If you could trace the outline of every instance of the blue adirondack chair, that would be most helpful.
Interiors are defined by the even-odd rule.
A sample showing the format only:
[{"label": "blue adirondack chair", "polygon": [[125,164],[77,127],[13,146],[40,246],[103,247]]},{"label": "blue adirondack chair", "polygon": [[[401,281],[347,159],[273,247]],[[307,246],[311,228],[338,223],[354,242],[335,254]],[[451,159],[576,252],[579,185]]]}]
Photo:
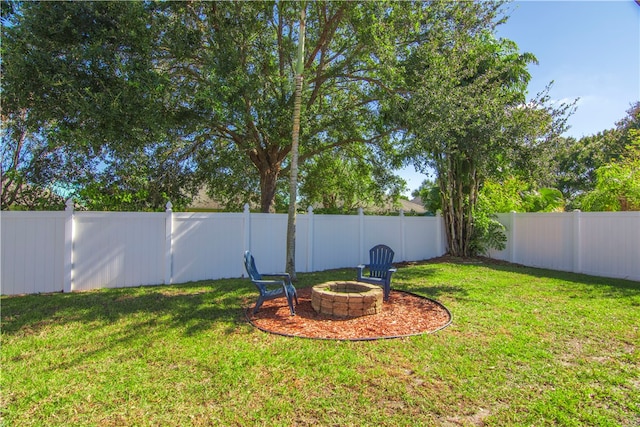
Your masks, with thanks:
[{"label": "blue adirondack chair", "polygon": [[[385,245],[378,245],[370,249],[370,264],[357,265],[357,281],[377,285],[382,287],[384,291],[384,300],[387,301],[389,297],[390,291],[391,276],[396,270],[392,264],[394,255],[394,251],[389,247]],[[365,268],[369,270],[369,275],[365,277]]]},{"label": "blue adirondack chair", "polygon": [[270,300],[282,297],[286,298],[292,316],[295,315],[295,311],[293,301],[297,304],[298,302],[296,288],[292,285],[289,273],[260,274],[256,267],[254,258],[248,250],[244,255],[244,260],[245,268],[251,280],[259,290],[259,296],[252,314],[256,314],[264,301]]}]

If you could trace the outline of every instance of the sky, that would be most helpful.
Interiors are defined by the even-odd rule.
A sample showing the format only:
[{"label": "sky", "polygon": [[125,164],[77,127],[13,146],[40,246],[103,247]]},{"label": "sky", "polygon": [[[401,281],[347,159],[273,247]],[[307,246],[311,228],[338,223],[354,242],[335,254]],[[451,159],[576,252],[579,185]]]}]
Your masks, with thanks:
[{"label": "sky", "polygon": [[[578,138],[614,128],[616,122],[624,118],[631,105],[640,99],[640,5],[632,0],[586,1],[520,1],[511,2],[507,7],[508,22],[497,28],[497,36],[515,41],[521,52],[531,52],[538,60],[538,65],[531,65],[529,69],[531,76],[528,98],[532,98],[553,81],[549,94],[553,102],[566,102],[578,99],[576,112],[567,121],[571,128],[563,135]],[[427,176],[415,171],[412,165],[399,173],[407,182],[410,190],[406,195],[410,197],[410,192],[418,188]]]}]

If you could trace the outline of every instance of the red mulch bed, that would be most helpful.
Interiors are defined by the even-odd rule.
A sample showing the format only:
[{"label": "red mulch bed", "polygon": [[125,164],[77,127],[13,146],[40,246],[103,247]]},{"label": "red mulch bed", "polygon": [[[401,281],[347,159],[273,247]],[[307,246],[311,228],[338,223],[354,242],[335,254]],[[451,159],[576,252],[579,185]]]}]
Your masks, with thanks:
[{"label": "red mulch bed", "polygon": [[383,303],[382,312],[374,315],[343,319],[316,313],[311,306],[311,287],[297,290],[299,303],[296,307],[296,316],[290,316],[289,309],[284,298],[266,301],[256,315],[252,315],[253,305],[245,310],[248,321],[259,329],[268,332],[288,336],[322,339],[349,340],[368,340],[401,337],[435,332],[449,325],[452,317],[449,311],[438,302],[410,293],[392,290],[388,301]]}]

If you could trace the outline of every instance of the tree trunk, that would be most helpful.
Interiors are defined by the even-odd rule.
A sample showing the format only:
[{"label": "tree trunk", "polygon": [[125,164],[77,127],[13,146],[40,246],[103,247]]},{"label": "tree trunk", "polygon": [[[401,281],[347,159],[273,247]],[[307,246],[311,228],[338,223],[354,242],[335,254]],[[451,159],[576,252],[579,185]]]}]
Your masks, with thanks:
[{"label": "tree trunk", "polygon": [[290,177],[290,194],[288,216],[287,239],[286,270],[290,275],[293,280],[297,279],[295,267],[296,214],[297,192],[298,158],[298,153],[300,126],[301,106],[301,97],[303,84],[304,56],[306,6],[303,2],[300,14],[299,39],[296,69],[293,118]]},{"label": "tree trunk", "polygon": [[447,159],[446,165],[441,165],[438,175],[438,179],[442,200],[442,208],[449,254],[456,257],[471,257],[471,241],[473,237],[473,213],[477,199],[478,185],[476,168],[469,159]]},{"label": "tree trunk", "polygon": [[272,169],[260,170],[261,207],[261,213],[275,213],[275,197],[279,172]]}]

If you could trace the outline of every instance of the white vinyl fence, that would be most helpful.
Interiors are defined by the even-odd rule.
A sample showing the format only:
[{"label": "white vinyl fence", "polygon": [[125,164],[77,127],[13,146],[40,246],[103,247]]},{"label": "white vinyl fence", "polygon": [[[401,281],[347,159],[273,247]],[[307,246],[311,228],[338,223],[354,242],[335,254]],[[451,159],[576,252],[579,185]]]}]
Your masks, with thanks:
[{"label": "white vinyl fence", "polygon": [[[176,283],[210,279],[242,277],[245,273],[242,261],[244,250],[251,250],[261,272],[283,271],[285,267],[287,214],[249,213],[248,208],[242,213],[174,213],[169,209],[164,213],[74,212],[70,204],[65,212],[2,212],[0,228],[1,240],[1,294],[8,295]],[[317,215],[311,211],[297,216],[296,238],[296,272],[307,272],[354,266],[368,261],[368,249],[380,243],[386,244],[395,250],[395,261],[416,261],[443,255],[445,251],[441,217],[385,217],[362,215]]]},{"label": "white vinyl fence", "polygon": [[[287,214],[238,213],[173,213],[170,209],[162,213],[74,212],[71,206],[64,212],[1,212],[0,291],[5,295],[84,290],[100,288],[179,283],[209,279],[242,277],[245,273],[241,258],[244,250],[251,250],[261,272],[283,271],[285,267]],[[507,228],[508,242],[505,250],[489,253],[494,258],[530,266],[640,281],[640,212],[586,213],[555,213],[499,214],[499,219]],[[441,217],[317,215],[311,211],[297,216],[296,269],[299,273],[355,266],[368,261],[368,249],[382,242],[394,248],[396,261],[418,261],[443,255],[446,251]]]},{"label": "white vinyl fence", "polygon": [[491,251],[490,257],[534,267],[640,281],[640,212],[584,212],[576,211],[569,213],[512,213],[498,214],[498,219],[507,229],[508,242],[505,251]]}]

